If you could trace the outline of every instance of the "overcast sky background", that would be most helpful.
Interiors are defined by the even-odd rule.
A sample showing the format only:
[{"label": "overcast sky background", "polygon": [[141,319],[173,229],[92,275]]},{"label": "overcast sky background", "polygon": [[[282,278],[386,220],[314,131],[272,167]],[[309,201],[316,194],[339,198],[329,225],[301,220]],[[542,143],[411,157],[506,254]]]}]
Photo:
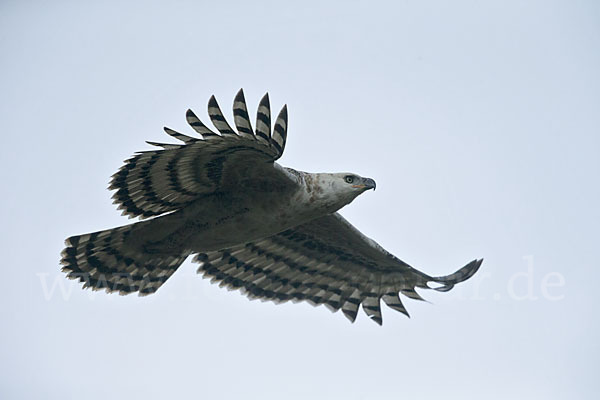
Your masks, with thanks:
[{"label": "overcast sky background", "polygon": [[[432,398],[471,399],[540,398],[597,398],[600,354],[598,309],[600,198],[600,3],[593,1],[494,1],[296,2],[144,2],[4,1],[0,2],[0,118],[3,128],[1,165],[3,277],[0,281],[0,397],[4,399],[204,398],[321,399]],[[109,178],[134,151],[149,149],[144,140],[170,140],[161,132],[164,125],[189,133],[184,111],[190,106],[205,121],[207,99],[214,93],[231,122],[233,97],[242,86],[252,114],[265,91],[269,91],[274,114],[286,102],[289,109],[288,143],[281,164],[308,171],[352,171],[377,180],[377,191],[365,193],[341,212],[358,228],[409,264],[435,276],[451,273],[474,258],[486,258],[478,274],[449,293],[421,292],[432,304],[405,300],[411,319],[384,307],[384,326],[379,328],[361,312],[353,325],[340,313],[302,303],[279,305],[252,301],[200,278],[189,260],[155,295],[143,298],[86,291],[64,277],[58,264],[65,237],[130,223],[115,210],[106,187]]]}]

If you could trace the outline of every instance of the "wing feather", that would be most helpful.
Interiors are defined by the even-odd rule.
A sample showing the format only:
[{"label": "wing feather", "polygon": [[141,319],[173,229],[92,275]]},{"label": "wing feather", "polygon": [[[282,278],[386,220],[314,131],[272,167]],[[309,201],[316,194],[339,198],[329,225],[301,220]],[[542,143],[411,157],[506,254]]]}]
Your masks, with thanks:
[{"label": "wing feather", "polygon": [[201,121],[191,109],[186,110],[186,119],[189,125],[198,133],[205,139],[209,139],[211,137],[220,136],[211,130],[203,123]]},{"label": "wing feather", "polygon": [[[248,117],[242,90],[234,102],[234,113],[240,136],[235,132],[226,121],[214,97],[209,100],[209,115],[220,135],[207,128],[191,110],[186,111],[186,120],[204,140],[185,135],[169,128],[164,128],[167,134],[183,142],[183,144],[148,143],[163,149],[139,152],[129,159],[125,163],[112,177],[109,188],[115,191],[112,198],[125,215],[146,218],[177,210],[206,195],[212,194],[228,185],[228,188],[234,187],[237,180],[251,178],[261,179],[258,175],[267,173],[284,176],[282,172],[274,168],[265,168],[265,163],[272,163],[281,156],[282,151],[254,135]],[[259,106],[262,113],[270,114],[267,101]]]},{"label": "wing feather", "polygon": [[208,110],[209,116],[211,120],[219,132],[223,135],[238,135],[231,127],[227,122],[220,108],[214,95],[209,99],[208,106]]},{"label": "wing feather", "polygon": [[163,127],[164,131],[169,135],[177,139],[182,141],[186,144],[194,143],[195,142],[199,140],[199,139],[194,138],[178,132],[171,129],[167,127]]},{"label": "wing feather", "polygon": [[234,121],[235,124],[240,136],[254,138],[254,132],[250,121],[245,99],[244,94],[242,89],[240,89],[235,98],[233,107]]},{"label": "wing feather", "polygon": [[278,116],[276,120],[271,139],[273,146],[275,146],[280,154],[283,153],[285,146],[287,135],[287,105],[284,105]]},{"label": "wing feather", "polygon": [[362,234],[337,213],[320,218],[270,237],[224,250],[196,255],[195,261],[201,263],[198,272],[219,282],[232,289],[241,289],[248,297],[277,301],[306,301],[315,305],[323,304],[333,311],[341,310],[350,321],[354,321],[361,303],[366,314],[378,324],[382,323],[380,303],[381,299],[391,308],[409,316],[398,295],[400,293],[414,299],[422,299],[414,288],[429,288],[428,283],[435,282],[443,290],[467,279],[475,273],[483,260],[475,260],[453,274],[443,277],[432,277],[417,270],[390,254],[373,241]]},{"label": "wing feather", "polygon": [[164,149],[176,149],[181,147],[183,145],[176,144],[172,144],[162,143],[150,141],[147,141],[145,142],[153,146],[160,147]]},{"label": "wing feather", "polygon": [[387,306],[395,310],[404,314],[409,318],[409,314],[404,306],[401,301],[399,297],[397,292],[391,292],[382,296],[382,299]]},{"label": "wing feather", "polygon": [[347,298],[345,300],[341,308],[343,313],[350,321],[350,322],[354,322],[356,318],[361,300],[360,297],[360,291],[356,288],[351,295]]},{"label": "wing feather", "polygon": [[370,296],[363,299],[362,306],[364,311],[366,315],[378,324],[382,326],[382,318],[380,306],[380,297],[376,296]]},{"label": "wing feather", "polygon": [[260,101],[259,106],[257,111],[256,128],[256,135],[257,139],[267,145],[271,145],[271,128],[270,109],[270,105],[268,93],[266,93]]}]

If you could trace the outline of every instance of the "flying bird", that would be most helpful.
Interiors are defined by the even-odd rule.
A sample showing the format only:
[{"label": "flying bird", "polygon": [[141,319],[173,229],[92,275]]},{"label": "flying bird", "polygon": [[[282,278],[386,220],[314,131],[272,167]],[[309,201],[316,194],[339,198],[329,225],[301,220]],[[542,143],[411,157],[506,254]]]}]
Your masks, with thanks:
[{"label": "flying bird", "polygon": [[432,277],[408,265],[357,230],[337,212],[365,191],[376,188],[375,180],[352,173],[308,173],[281,166],[276,162],[285,151],[288,123],[287,105],[278,114],[272,130],[269,98],[267,93],[259,103],[255,127],[251,124],[243,92],[239,90],[233,104],[235,131],[227,122],[214,96],[208,101],[208,114],[217,131],[210,130],[190,109],[186,114],[187,122],[199,136],[189,136],[164,127],[165,132],[183,143],[175,144],[146,142],[161,149],[137,152],[112,176],[109,189],[114,190],[114,203],[130,218],[139,217],[140,221],[125,226],[67,238],[61,262],[68,278],[76,279],[95,290],[104,289],[108,292],[150,294],[160,288],[189,255],[194,255],[193,261],[199,263],[198,273],[230,289],[239,289],[251,299],[258,298],[275,302],[306,301],[314,305],[324,305],[334,311],[340,310],[353,323],[360,305],[373,321],[382,325],[380,301],[409,316],[398,294],[423,300],[414,288],[448,291],[456,284],[470,278],[479,268],[483,260],[474,260],[448,276]]}]

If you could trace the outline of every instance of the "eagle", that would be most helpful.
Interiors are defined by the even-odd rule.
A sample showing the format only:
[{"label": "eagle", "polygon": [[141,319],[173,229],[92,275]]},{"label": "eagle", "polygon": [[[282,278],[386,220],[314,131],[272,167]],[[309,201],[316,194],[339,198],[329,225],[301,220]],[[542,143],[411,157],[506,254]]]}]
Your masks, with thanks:
[{"label": "eagle", "polygon": [[114,190],[113,200],[123,214],[141,220],[128,225],[67,238],[61,259],[62,269],[70,279],[80,280],[84,288],[129,294],[149,295],[157,291],[190,255],[199,266],[198,273],[229,289],[238,289],[251,299],[271,300],[277,303],[306,301],[314,305],[324,305],[334,312],[340,310],[353,323],[360,305],[369,318],[382,325],[380,302],[409,316],[398,294],[412,299],[423,300],[415,288],[447,291],[475,274],[483,260],[475,259],[451,275],[432,277],[403,262],[352,226],[338,211],[365,191],[376,188],[375,180],[352,173],[308,173],[281,166],[276,162],[285,150],[288,125],[287,105],[283,106],[272,128],[269,96],[265,94],[258,106],[255,128],[251,124],[243,90],[239,90],[233,102],[234,130],[225,118],[214,96],[208,101],[208,114],[217,132],[210,129],[189,109],[186,114],[187,122],[199,136],[190,136],[165,127],[165,132],[182,143],[177,144],[146,142],[159,148],[135,153],[111,178],[109,189]]}]

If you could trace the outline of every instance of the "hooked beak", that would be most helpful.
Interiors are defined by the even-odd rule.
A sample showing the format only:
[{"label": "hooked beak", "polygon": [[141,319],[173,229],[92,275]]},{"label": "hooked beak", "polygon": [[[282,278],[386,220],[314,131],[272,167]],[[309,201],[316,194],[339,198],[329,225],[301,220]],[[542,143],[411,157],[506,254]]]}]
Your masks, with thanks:
[{"label": "hooked beak", "polygon": [[365,191],[369,189],[374,189],[374,191],[376,187],[376,183],[373,179],[367,178],[362,178],[361,184],[353,185],[353,187],[358,188],[364,189]]}]

